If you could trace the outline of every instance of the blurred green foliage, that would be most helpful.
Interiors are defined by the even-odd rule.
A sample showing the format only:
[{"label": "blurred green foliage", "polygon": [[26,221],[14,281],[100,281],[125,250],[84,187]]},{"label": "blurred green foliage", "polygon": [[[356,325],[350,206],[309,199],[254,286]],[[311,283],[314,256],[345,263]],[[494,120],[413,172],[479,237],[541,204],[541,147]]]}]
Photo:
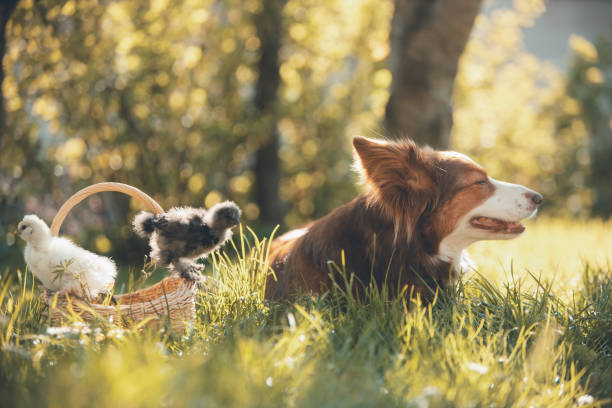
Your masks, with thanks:
[{"label": "blurred green foliage", "polygon": [[[2,152],[4,208],[16,208],[2,217],[6,225],[14,224],[24,211],[39,213],[49,221],[63,200],[80,187],[107,179],[135,185],[153,196],[165,208],[177,205],[211,205],[224,198],[234,199],[242,206],[247,223],[257,221],[259,210],[252,201],[251,188],[255,176],[251,169],[252,155],[269,121],[278,121],[282,139],[280,154],[284,171],[280,198],[288,203],[286,220],[290,225],[325,212],[350,198],[355,191],[350,170],[351,156],[347,134],[364,132],[375,125],[382,114],[390,78],[383,61],[388,52],[386,40],[392,5],[366,0],[347,10],[340,1],[331,1],[322,6],[316,2],[288,1],[285,10],[289,33],[282,50],[282,93],[272,117],[254,117],[252,103],[259,43],[252,21],[262,5],[258,0],[117,2],[113,1],[21,1],[10,25],[4,89],[7,104],[9,137]],[[111,241],[128,239],[129,229],[126,216],[139,205],[118,199],[97,199],[89,206],[98,213],[115,213],[105,232],[111,239],[97,239],[94,233],[85,238],[90,245],[103,252],[111,250]],[[82,229],[96,224],[96,217],[89,217]],[[66,230],[75,233],[78,229],[74,223]],[[98,219],[98,228],[102,227],[105,219]]]},{"label": "blurred green foliage", "polygon": [[588,132],[583,117],[580,102],[566,94],[566,80],[557,68],[526,52],[521,29],[534,24],[536,18],[545,10],[543,1],[515,1],[515,9],[493,11],[490,17],[479,16],[475,25],[474,34],[462,57],[455,93],[455,123],[452,140],[455,149],[466,152],[485,167],[491,176],[526,185],[544,194],[546,204],[541,210],[549,214],[568,216],[584,216],[588,214],[592,200],[592,192],[584,185],[590,169]]},{"label": "blurred green foliage", "polygon": [[593,189],[594,196],[592,208],[592,214],[597,216],[608,217],[612,216],[612,37],[599,39],[596,44],[592,44],[579,37],[573,37],[572,45],[576,52],[569,75],[567,86],[567,91],[569,95],[580,103],[582,116],[588,130],[590,143],[589,144],[590,173],[586,183]]},{"label": "blurred green foliage", "polygon": [[[381,124],[392,75],[387,68],[389,26],[394,5],[391,0],[358,0],[347,7],[344,1],[288,0],[283,10],[287,35],[282,41],[279,100],[268,116],[255,116],[253,102],[259,45],[253,21],[262,8],[261,0],[152,0],[140,2],[101,0],[21,0],[7,30],[6,78],[3,85],[7,114],[7,130],[0,155],[0,256],[17,255],[8,232],[25,213],[35,212],[50,222],[62,202],[79,188],[100,181],[118,181],[133,185],[152,195],[165,209],[177,205],[211,205],[223,199],[233,199],[244,209],[244,221],[257,227],[259,209],[253,200],[253,156],[271,121],[277,122],[281,137],[280,155],[282,166],[280,198],[284,203],[286,225],[294,225],[318,217],[354,196],[358,188],[350,168],[352,159],[350,140],[351,135],[385,136]],[[593,195],[586,185],[589,170],[588,131],[580,101],[566,94],[564,78],[557,70],[525,52],[520,31],[544,10],[541,0],[516,0],[513,9],[496,11],[489,19],[481,14],[460,65],[455,96],[454,148],[472,155],[495,177],[525,184],[546,194],[549,214],[584,215],[589,211]],[[118,195],[93,196],[67,219],[63,232],[78,236],[78,243],[129,262],[141,259],[146,247],[130,233],[129,219],[141,205]]]}]

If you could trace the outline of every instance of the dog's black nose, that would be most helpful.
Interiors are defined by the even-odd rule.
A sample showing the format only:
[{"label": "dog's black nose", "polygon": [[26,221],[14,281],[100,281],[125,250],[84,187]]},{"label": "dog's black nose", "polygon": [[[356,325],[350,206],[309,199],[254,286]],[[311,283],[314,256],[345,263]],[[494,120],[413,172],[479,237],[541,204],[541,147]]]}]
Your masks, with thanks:
[{"label": "dog's black nose", "polygon": [[525,194],[531,199],[531,200],[534,204],[539,205],[543,202],[543,196],[540,194],[536,192],[533,192]]}]

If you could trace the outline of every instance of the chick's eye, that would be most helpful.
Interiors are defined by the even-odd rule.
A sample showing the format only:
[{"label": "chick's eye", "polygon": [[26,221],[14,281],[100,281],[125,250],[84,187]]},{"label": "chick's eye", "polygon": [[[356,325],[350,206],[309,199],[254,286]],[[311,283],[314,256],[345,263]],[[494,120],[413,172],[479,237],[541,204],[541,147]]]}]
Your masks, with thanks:
[{"label": "chick's eye", "polygon": [[26,228],[25,224],[24,226],[21,227],[21,230],[25,230]]}]

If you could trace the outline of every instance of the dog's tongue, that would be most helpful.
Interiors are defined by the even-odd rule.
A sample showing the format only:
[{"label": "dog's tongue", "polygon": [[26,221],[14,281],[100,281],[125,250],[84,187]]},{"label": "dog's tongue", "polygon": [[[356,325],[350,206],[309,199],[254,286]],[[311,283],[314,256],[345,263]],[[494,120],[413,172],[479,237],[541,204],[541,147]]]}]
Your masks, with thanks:
[{"label": "dog's tongue", "polygon": [[474,223],[484,227],[493,228],[498,228],[505,227],[505,222],[500,220],[486,217],[478,217],[473,220]]},{"label": "dog's tongue", "polygon": [[490,218],[486,217],[475,217],[471,222],[474,226],[485,229],[496,230],[502,230],[505,232],[521,232],[524,230],[524,226],[519,222],[507,222],[497,219]]}]

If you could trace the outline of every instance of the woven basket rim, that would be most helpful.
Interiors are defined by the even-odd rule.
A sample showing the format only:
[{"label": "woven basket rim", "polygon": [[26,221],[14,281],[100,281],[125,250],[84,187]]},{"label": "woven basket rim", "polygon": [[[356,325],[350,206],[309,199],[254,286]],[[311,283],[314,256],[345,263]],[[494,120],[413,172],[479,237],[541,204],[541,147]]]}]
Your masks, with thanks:
[{"label": "woven basket rim", "polygon": [[65,218],[72,209],[78,204],[90,196],[100,192],[120,192],[135,198],[142,202],[146,207],[156,214],[164,213],[163,208],[151,197],[139,189],[128,184],[113,182],[101,182],[86,187],[78,191],[68,198],[60,208],[54,218],[50,228],[53,236],[57,236]]},{"label": "woven basket rim", "polygon": [[71,302],[84,304],[95,309],[106,310],[114,310],[119,306],[129,306],[148,302],[152,299],[157,299],[180,290],[190,290],[197,291],[197,283],[189,281],[179,276],[171,275],[154,284],[135,291],[121,294],[116,294],[113,296],[117,303],[116,305],[99,303],[68,294],[59,294],[44,288],[42,298],[44,303],[51,304],[56,295],[60,301],[68,296]]}]

